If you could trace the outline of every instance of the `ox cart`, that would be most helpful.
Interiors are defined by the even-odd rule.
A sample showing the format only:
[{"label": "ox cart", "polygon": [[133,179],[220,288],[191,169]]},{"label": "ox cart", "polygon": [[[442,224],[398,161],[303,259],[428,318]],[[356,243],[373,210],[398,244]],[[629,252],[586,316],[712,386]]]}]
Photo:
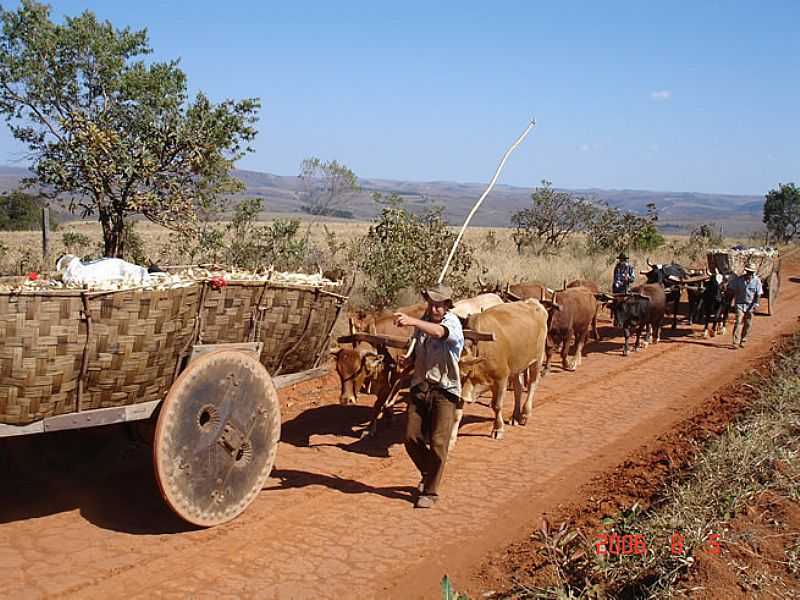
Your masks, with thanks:
[{"label": "ox cart", "polygon": [[153,460],[156,479],[165,501],[182,519],[199,526],[212,526],[234,519],[256,498],[273,466],[280,434],[280,409],[276,389],[324,374],[320,365],[327,352],[335,322],[346,301],[337,282],[302,284],[267,281],[226,281],[217,277],[191,281],[179,287],[126,289],[111,291],[8,288],[0,292],[0,438],[150,419],[154,425]]},{"label": "ox cart", "polygon": [[728,276],[733,275],[741,275],[746,264],[750,263],[756,266],[757,274],[762,282],[764,294],[768,301],[767,308],[767,314],[772,315],[776,309],[780,290],[780,258],[778,252],[772,249],[751,248],[742,250],[712,250],[707,253],[708,270],[712,273],[716,269],[720,274]]}]

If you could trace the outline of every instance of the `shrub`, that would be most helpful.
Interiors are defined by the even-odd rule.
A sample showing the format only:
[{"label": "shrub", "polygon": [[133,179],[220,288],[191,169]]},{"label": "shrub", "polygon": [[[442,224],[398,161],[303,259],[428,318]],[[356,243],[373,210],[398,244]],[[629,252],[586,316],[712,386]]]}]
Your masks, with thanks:
[{"label": "shrub", "polygon": [[[442,207],[430,208],[418,216],[407,210],[398,196],[394,195],[385,200],[375,198],[385,205],[377,221],[359,243],[360,258],[358,265],[368,279],[365,285],[365,294],[372,305],[381,308],[395,304],[402,290],[409,288],[420,289],[437,281],[456,236],[448,227],[442,216]],[[444,281],[459,295],[468,291],[467,274],[472,264],[472,249],[461,241]]]},{"label": "shrub", "polygon": [[[0,196],[0,230],[10,231],[15,230],[36,230],[42,227],[42,216],[41,209],[46,206],[46,201],[42,198],[18,191],[13,191]],[[50,228],[55,230],[57,225],[55,216],[51,210],[50,219]]]},{"label": "shrub", "polygon": [[614,253],[625,250],[652,251],[664,245],[666,240],[658,231],[656,226],[657,216],[655,205],[648,205],[648,216],[643,216],[606,206],[597,210],[587,232],[587,249],[591,254]]},{"label": "shrub", "polygon": [[696,260],[702,256],[710,248],[717,248],[723,245],[723,238],[717,229],[715,223],[704,223],[694,227],[690,233],[689,240],[681,250],[686,255],[692,260]]}]

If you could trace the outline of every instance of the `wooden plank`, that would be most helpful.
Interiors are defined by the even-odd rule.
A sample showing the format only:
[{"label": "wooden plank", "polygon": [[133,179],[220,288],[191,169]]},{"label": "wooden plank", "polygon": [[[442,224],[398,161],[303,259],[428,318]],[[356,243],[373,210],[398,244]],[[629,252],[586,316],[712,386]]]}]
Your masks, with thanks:
[{"label": "wooden plank", "polygon": [[147,402],[124,406],[104,408],[47,417],[40,421],[27,425],[20,426],[0,424],[0,437],[7,437],[73,429],[79,429],[132,421],[148,419],[155,411],[161,401],[156,400]]},{"label": "wooden plank", "polygon": [[257,359],[260,357],[263,347],[263,342],[245,342],[241,343],[205,344],[193,346],[189,362],[199,357],[214,351],[221,350],[231,350],[240,351],[251,355]]},{"label": "wooden plank", "polygon": [[272,378],[273,384],[277,390],[301,383],[309,380],[323,376],[329,371],[323,367],[318,367],[316,368],[296,373],[280,375]]},{"label": "wooden plank", "polygon": [[404,349],[408,347],[410,343],[410,339],[397,336],[383,335],[376,335],[359,332],[337,338],[337,342],[341,344],[364,342],[370,343],[376,347],[382,345],[395,348]]},{"label": "wooden plank", "polygon": [[469,339],[475,341],[495,341],[495,334],[492,332],[487,333],[485,332],[478,332],[473,330],[465,329],[463,332],[465,339]]}]

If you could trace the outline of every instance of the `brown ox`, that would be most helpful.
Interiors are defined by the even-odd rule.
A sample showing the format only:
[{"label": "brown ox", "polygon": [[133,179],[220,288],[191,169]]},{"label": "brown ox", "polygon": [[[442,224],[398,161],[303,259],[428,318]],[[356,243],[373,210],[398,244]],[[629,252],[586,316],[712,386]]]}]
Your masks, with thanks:
[{"label": "brown ox", "polygon": [[[597,299],[597,295],[601,293],[599,287],[594,281],[579,279],[571,282],[566,285],[565,288],[583,287],[591,291]],[[597,315],[599,312],[602,304],[598,301],[596,311],[592,321],[592,335],[596,341],[600,341],[601,339],[597,326]]]},{"label": "brown ox", "polygon": [[552,289],[547,287],[544,283],[537,281],[526,282],[502,285],[498,283],[492,284],[484,281],[480,278],[477,278],[482,292],[487,293],[489,292],[499,294],[505,301],[517,301],[531,298],[539,300],[545,297],[550,297],[554,292]]},{"label": "brown ox", "polygon": [[[554,349],[560,346],[562,365],[565,370],[574,371],[580,366],[582,358],[582,352],[597,311],[597,300],[591,291],[583,287],[573,287],[555,293],[552,301],[543,301],[548,313],[548,332],[546,350],[545,373],[549,372],[551,357]],[[570,365],[568,353],[574,339],[576,348],[574,360]]]},{"label": "brown ox", "polygon": [[[514,385],[515,404],[512,423],[526,424],[532,410],[534,393],[539,382],[547,332],[547,312],[537,300],[526,300],[492,307],[481,313],[473,315],[469,320],[469,328],[481,332],[494,333],[496,340],[489,342],[467,343],[459,363],[462,383],[462,398],[468,402],[475,401],[484,390],[492,391],[492,406],[495,416],[491,437],[501,439],[505,430],[502,414],[504,396],[510,379]],[[530,380],[524,405],[521,404],[522,388],[521,375],[527,372]],[[457,430],[463,411],[459,409],[451,440],[451,446],[455,441]]]},{"label": "brown ox", "polygon": [[[358,392],[371,393],[376,395],[372,418],[367,433],[374,434],[380,417],[389,398],[392,388],[400,377],[396,359],[401,350],[383,347],[378,349],[366,342],[360,342],[353,347],[344,347],[331,350],[336,359],[336,369],[341,381],[340,404],[355,404]],[[384,311],[376,315],[362,317],[357,328],[375,335],[388,335],[404,337],[411,337],[414,328],[397,326],[394,322],[393,311]],[[396,310],[420,319],[428,306],[424,302]],[[351,329],[356,328],[355,323],[351,321]],[[402,382],[396,386],[401,387]]]}]

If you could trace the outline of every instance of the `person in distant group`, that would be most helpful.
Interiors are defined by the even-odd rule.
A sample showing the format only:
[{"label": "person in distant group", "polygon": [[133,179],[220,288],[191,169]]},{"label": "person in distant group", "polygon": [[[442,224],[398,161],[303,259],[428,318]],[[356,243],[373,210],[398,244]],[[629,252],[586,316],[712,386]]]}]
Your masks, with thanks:
[{"label": "person in distant group", "polygon": [[[449,310],[453,307],[452,292],[447,286],[439,284],[420,292],[429,305],[424,318],[416,319],[402,313],[394,313],[397,325],[415,327],[413,362],[414,366],[407,411],[407,426],[405,446],[410,457],[420,472],[422,477],[415,507],[420,508],[431,508],[438,499],[438,488],[443,474],[457,409],[461,402],[461,387],[458,363],[464,344],[464,338],[460,320]],[[400,366],[404,367],[408,359],[400,356]]]},{"label": "person in distant group", "polygon": [[633,265],[629,261],[629,257],[623,252],[618,255],[613,274],[612,289],[612,293],[626,293],[635,280],[635,273]]},{"label": "person in distant group", "polygon": [[762,282],[756,274],[756,267],[751,263],[747,263],[743,275],[737,277],[730,283],[729,290],[733,295],[735,311],[735,321],[732,339],[734,348],[740,348],[744,346],[751,330],[752,318],[755,311],[759,306],[758,302],[763,293]]}]

